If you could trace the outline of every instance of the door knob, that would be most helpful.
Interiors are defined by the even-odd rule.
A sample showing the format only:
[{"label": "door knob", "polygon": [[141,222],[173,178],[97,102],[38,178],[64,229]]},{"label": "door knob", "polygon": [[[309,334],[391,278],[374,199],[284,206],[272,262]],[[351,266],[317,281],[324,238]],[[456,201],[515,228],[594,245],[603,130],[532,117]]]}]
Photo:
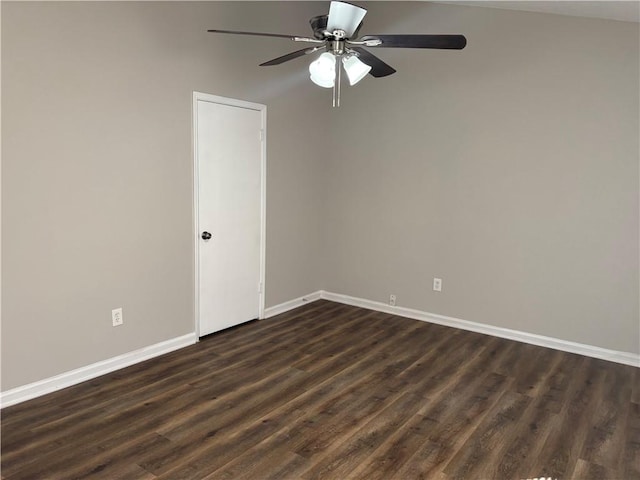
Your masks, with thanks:
[{"label": "door knob", "polygon": [[204,240],[208,240],[212,238],[212,236],[210,232],[204,231],[201,236],[202,239]]}]

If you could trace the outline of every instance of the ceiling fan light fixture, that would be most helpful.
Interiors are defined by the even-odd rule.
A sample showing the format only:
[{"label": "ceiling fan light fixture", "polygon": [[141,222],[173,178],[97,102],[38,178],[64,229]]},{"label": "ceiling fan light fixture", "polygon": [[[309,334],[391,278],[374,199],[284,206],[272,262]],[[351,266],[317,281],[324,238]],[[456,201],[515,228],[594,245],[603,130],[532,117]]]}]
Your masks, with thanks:
[{"label": "ceiling fan light fixture", "polygon": [[342,62],[350,84],[352,86],[356,85],[360,81],[369,73],[372,67],[368,65],[363,62],[355,55],[351,55],[343,58]]},{"label": "ceiling fan light fixture", "polygon": [[316,60],[309,65],[310,78],[315,84],[324,88],[333,88],[335,81],[335,68],[336,64],[334,55],[328,52],[325,52]]},{"label": "ceiling fan light fixture", "polygon": [[324,52],[314,61],[309,66],[310,79],[318,86],[333,89],[333,107],[339,107],[343,68],[351,86],[356,85],[368,74],[375,78],[385,77],[396,72],[394,68],[387,64],[364,47],[370,47],[420,49],[438,49],[461,50],[466,47],[466,38],[459,34],[381,34],[360,36],[360,32],[367,9],[340,0],[332,0],[327,14],[312,17],[309,23],[313,32],[313,37],[274,33],[212,29],[207,32],[219,34],[227,34],[289,39],[295,42],[303,42],[311,45],[259,64],[262,66],[278,65],[319,51]]}]

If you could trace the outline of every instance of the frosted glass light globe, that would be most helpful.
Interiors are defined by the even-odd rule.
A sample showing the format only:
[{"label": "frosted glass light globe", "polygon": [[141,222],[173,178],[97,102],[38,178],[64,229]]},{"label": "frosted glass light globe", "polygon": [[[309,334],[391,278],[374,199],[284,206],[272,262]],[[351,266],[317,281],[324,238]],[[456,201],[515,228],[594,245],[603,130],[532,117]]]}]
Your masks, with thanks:
[{"label": "frosted glass light globe", "polygon": [[329,52],[325,52],[316,60],[309,65],[310,79],[316,84],[324,88],[331,88],[334,86],[335,78],[335,56]]},{"label": "frosted glass light globe", "polygon": [[372,67],[363,63],[357,56],[353,55],[348,57],[343,58],[343,64],[349,80],[350,85],[352,86],[356,84],[360,81],[368,74]]}]

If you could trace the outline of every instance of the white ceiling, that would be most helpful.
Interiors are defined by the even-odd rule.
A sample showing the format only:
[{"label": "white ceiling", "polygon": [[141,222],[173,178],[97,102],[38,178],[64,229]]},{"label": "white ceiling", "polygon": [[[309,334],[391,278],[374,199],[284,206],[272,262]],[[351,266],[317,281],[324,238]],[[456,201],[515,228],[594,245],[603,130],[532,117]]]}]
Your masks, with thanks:
[{"label": "white ceiling", "polygon": [[463,0],[442,0],[435,3],[445,3],[484,7],[547,13],[583,17],[599,18],[633,22],[640,22],[640,0],[613,1],[609,0],[593,1],[554,1],[504,1],[482,0],[471,1]]},{"label": "white ceiling", "polygon": [[[453,4],[535,12],[584,17],[599,18],[623,21],[640,23],[640,0],[604,0],[586,1],[564,0],[470,0],[414,0],[418,1],[427,1],[435,3]],[[359,0],[342,0],[357,4]],[[389,0],[367,0],[371,1],[391,1]],[[234,0],[238,1],[256,1],[254,0]],[[283,0],[287,1],[300,1],[298,0]],[[193,1],[191,0],[177,0],[181,1]],[[155,0],[142,0],[146,1],[157,1]],[[261,1],[271,1],[269,0],[257,0]]]}]

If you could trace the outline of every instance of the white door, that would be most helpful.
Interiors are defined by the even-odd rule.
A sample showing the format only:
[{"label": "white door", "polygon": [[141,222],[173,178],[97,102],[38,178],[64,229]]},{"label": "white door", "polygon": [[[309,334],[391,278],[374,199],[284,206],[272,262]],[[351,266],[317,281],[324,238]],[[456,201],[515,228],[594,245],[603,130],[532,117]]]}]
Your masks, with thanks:
[{"label": "white door", "polygon": [[265,161],[264,138],[266,111],[264,106],[194,92],[194,147],[197,187],[196,210],[197,236],[196,253],[198,266],[197,279],[197,300],[198,334],[202,336],[260,317],[263,307],[262,293],[264,246],[264,175]]}]

